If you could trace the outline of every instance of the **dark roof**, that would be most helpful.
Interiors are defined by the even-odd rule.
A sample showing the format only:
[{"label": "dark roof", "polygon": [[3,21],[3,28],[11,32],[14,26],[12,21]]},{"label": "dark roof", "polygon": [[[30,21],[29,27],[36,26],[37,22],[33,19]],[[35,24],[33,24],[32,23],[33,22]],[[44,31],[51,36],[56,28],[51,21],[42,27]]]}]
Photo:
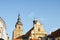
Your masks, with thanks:
[{"label": "dark roof", "polygon": [[28,38],[24,35],[20,36],[16,39],[23,38]]},{"label": "dark roof", "polygon": [[59,37],[60,35],[60,27],[59,29],[51,33],[51,36],[55,37]]},{"label": "dark roof", "polygon": [[33,26],[25,35],[29,37],[31,33],[31,32],[34,28]]},{"label": "dark roof", "polygon": [[16,25],[17,24],[18,24],[22,25],[21,18],[20,19],[20,14],[18,14],[18,17]]}]

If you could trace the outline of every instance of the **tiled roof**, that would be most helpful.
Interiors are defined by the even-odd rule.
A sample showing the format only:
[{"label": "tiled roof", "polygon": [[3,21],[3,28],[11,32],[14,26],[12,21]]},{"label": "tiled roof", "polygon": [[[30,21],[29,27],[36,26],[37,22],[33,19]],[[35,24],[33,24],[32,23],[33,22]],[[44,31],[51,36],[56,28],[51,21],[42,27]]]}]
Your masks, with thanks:
[{"label": "tiled roof", "polygon": [[55,37],[59,37],[60,35],[60,29],[57,30],[51,33],[51,36]]},{"label": "tiled roof", "polygon": [[31,32],[34,28],[33,26],[25,35],[28,36],[30,36]]}]

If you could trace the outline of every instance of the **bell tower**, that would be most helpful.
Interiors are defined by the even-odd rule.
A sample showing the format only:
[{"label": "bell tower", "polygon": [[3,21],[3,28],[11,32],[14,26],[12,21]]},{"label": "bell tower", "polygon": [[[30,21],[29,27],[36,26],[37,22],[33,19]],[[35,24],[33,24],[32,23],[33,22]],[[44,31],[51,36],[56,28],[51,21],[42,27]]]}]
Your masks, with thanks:
[{"label": "bell tower", "polygon": [[33,28],[34,28],[31,32],[31,38],[34,39],[38,39],[40,36],[42,38],[46,36],[46,33],[43,26],[40,21],[39,21],[35,19],[33,22]]},{"label": "bell tower", "polygon": [[18,14],[18,18],[16,23],[15,26],[15,30],[13,32],[13,39],[17,39],[16,38],[23,35],[23,31],[22,26],[23,26],[21,21],[20,14]]}]

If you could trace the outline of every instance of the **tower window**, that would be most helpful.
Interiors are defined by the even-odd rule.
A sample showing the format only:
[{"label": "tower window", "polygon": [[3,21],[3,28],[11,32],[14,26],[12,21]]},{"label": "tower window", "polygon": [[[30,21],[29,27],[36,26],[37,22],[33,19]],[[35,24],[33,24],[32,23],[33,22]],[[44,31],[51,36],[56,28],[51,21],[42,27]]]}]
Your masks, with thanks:
[{"label": "tower window", "polygon": [[40,31],[40,28],[38,28],[38,31]]},{"label": "tower window", "polygon": [[20,30],[20,27],[19,28]]}]

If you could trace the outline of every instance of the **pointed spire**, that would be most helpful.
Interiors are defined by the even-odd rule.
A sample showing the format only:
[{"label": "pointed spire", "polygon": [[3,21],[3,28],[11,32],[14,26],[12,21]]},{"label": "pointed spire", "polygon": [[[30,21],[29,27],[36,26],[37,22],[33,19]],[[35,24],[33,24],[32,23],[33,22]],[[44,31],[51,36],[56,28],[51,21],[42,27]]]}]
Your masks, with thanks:
[{"label": "pointed spire", "polygon": [[22,20],[20,18],[20,12],[18,15],[18,21]]},{"label": "pointed spire", "polygon": [[21,19],[20,16],[20,12],[18,15],[17,23],[15,24],[19,24],[22,25]]}]

